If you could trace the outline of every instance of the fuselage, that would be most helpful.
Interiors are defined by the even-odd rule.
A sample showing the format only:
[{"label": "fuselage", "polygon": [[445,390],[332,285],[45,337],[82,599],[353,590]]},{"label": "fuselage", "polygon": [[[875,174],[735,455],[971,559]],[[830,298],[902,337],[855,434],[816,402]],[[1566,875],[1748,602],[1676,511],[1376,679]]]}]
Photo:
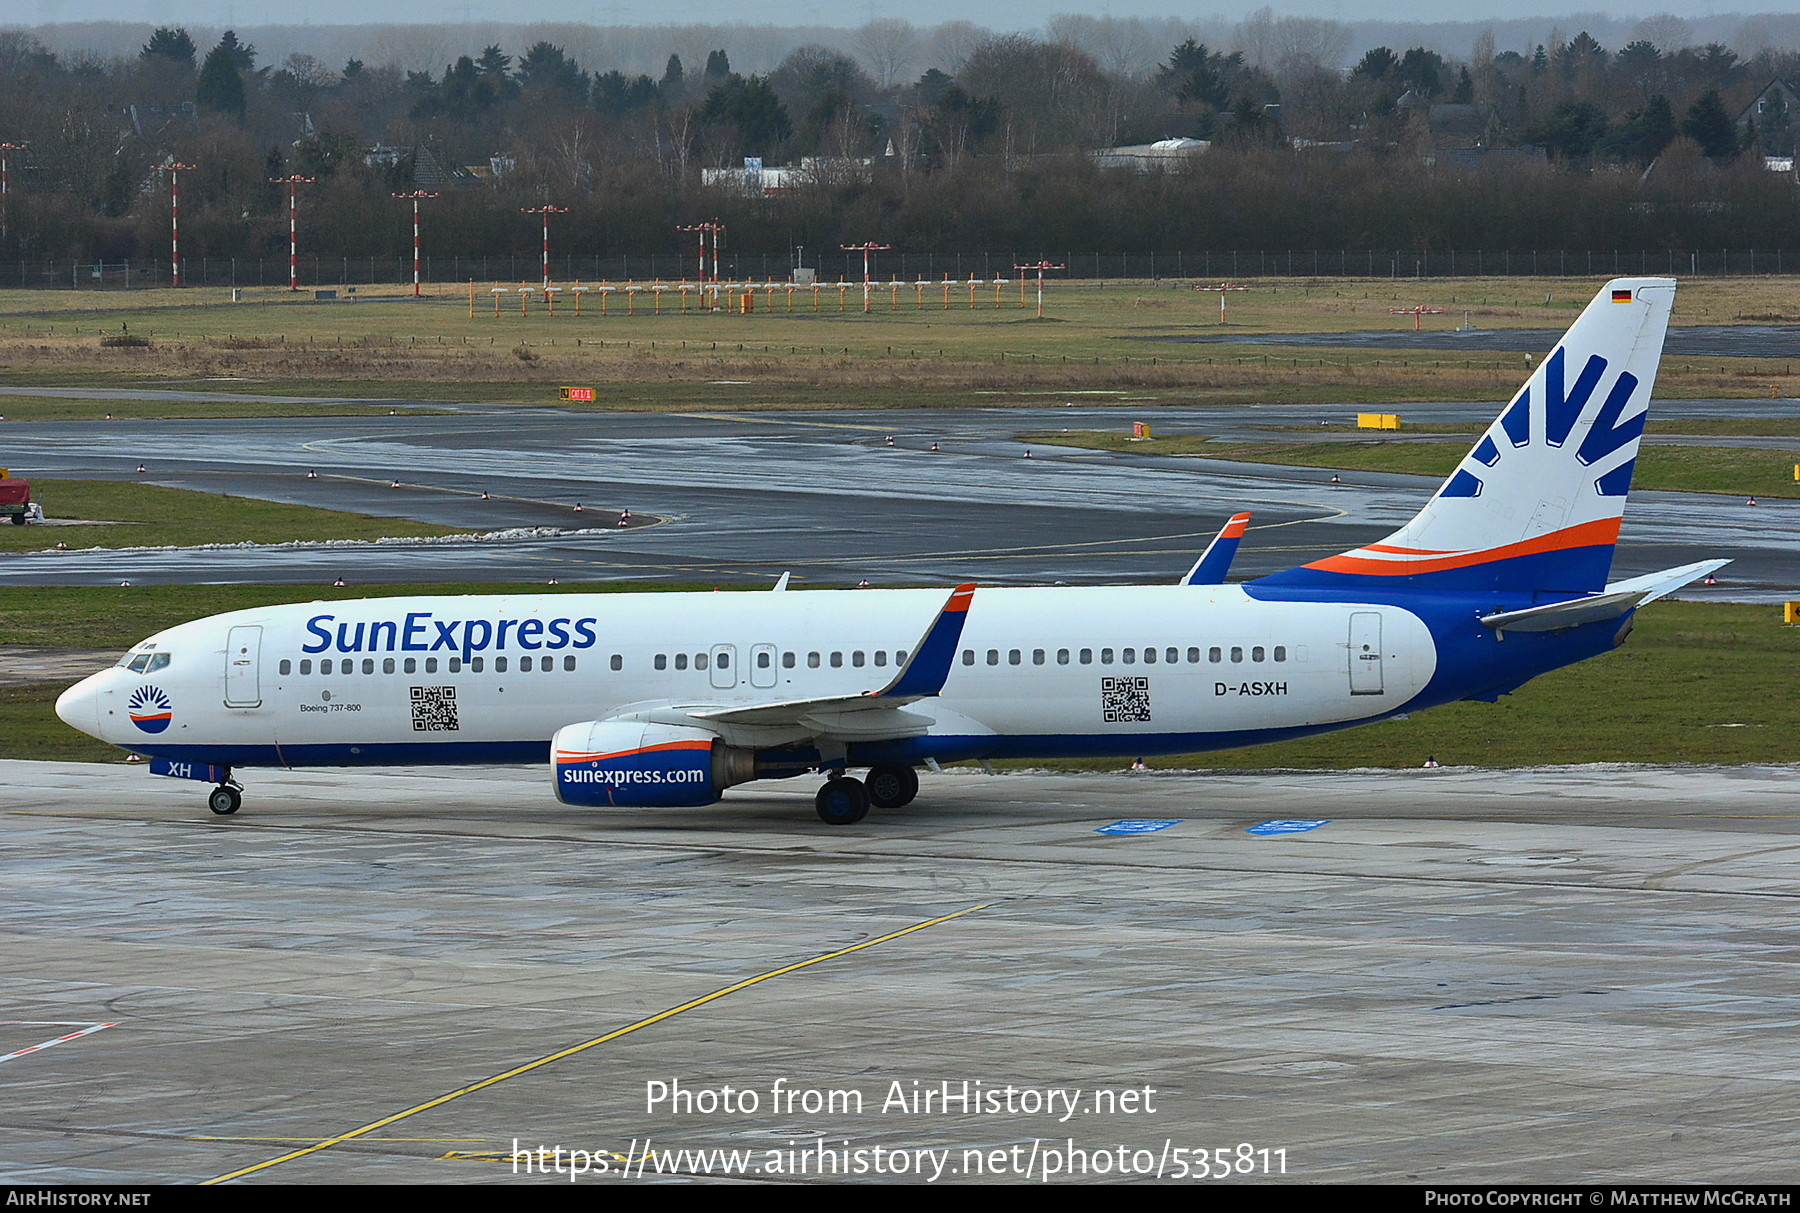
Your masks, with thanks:
[{"label": "fuselage", "polygon": [[[942,590],[416,597],[302,604],[235,612],[177,626],[146,639],[119,663],[64,693],[57,710],[73,726],[143,755],[231,767],[462,763],[544,760],[552,735],[573,722],[627,715],[639,707],[724,707],[874,691],[894,677],[945,601]],[[1473,617],[1493,601],[1421,596],[1419,603],[1341,601],[1315,594],[1274,598],[1235,586],[985,589],[975,598],[941,694],[911,708],[932,722],[922,736],[850,743],[850,765],[986,758],[1169,753],[1231,747],[1325,731],[1511,685],[1611,645],[1598,636],[1498,640]]]}]

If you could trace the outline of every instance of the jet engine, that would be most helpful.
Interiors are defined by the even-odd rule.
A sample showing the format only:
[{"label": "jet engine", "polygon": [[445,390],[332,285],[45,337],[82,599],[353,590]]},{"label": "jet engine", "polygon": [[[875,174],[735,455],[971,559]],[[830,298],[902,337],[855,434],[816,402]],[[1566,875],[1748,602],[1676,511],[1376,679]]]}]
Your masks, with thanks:
[{"label": "jet engine", "polygon": [[698,728],[634,721],[589,721],[558,729],[550,745],[555,793],[564,804],[599,807],[664,807],[709,805],[719,800],[725,788],[757,778],[755,751],[724,745],[716,735]]}]

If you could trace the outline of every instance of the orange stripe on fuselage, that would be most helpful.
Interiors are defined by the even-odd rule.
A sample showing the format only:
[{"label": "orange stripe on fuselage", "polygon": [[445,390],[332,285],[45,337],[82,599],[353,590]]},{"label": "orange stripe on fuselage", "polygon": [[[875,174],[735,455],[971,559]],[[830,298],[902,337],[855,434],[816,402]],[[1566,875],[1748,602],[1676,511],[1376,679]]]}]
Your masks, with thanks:
[{"label": "orange stripe on fuselage", "polygon": [[[1391,576],[1407,576],[1469,567],[1519,557],[1584,547],[1616,544],[1620,525],[1620,518],[1597,520],[1497,548],[1445,555],[1434,559],[1411,559],[1405,560],[1373,559],[1352,553],[1346,553],[1309,564],[1304,567],[1324,571]],[[1373,545],[1363,551],[1383,550]]]}]

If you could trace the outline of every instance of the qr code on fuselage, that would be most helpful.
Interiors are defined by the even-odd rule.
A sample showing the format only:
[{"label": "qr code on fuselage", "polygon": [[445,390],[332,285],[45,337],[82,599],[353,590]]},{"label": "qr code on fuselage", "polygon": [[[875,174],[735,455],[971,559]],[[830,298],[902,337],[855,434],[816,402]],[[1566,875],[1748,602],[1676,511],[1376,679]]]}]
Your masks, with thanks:
[{"label": "qr code on fuselage", "polygon": [[440,686],[436,687],[414,686],[410,688],[414,731],[459,731],[457,705],[455,701],[456,690],[454,686]]},{"label": "qr code on fuselage", "polygon": [[1101,698],[1103,718],[1106,722],[1147,722],[1151,720],[1149,681],[1147,676],[1102,677]]}]

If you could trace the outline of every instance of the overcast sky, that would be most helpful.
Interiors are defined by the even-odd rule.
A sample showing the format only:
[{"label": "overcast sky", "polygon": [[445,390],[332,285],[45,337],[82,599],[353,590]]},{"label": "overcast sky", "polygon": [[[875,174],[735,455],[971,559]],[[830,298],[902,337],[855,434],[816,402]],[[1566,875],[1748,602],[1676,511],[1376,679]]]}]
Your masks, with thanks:
[{"label": "overcast sky", "polygon": [[[976,6],[957,0],[763,0],[751,6],[736,0],[444,0],[428,7],[411,0],[188,0],[9,0],[0,10],[8,21],[26,24],[107,21],[223,26],[389,22],[580,22],[607,25],[653,25],[695,23],[856,26],[874,17],[900,17],[921,25],[964,18],[995,29],[1035,29],[1056,13],[1077,12],[1099,16],[1237,19],[1264,5],[1243,0],[1202,0],[1188,5],[1165,0],[1100,0],[1083,5],[1065,0],[989,0]],[[1293,0],[1273,6],[1277,14],[1324,17],[1345,21],[1417,21],[1552,16],[1572,28],[1581,25],[1581,14],[1559,15],[1554,0],[1487,0],[1478,7],[1444,6],[1435,10],[1414,0]],[[1692,0],[1611,0],[1583,8],[1622,18],[1669,12],[1688,18],[1718,17],[1735,11],[1800,14],[1800,0],[1759,0],[1745,7]]]}]

